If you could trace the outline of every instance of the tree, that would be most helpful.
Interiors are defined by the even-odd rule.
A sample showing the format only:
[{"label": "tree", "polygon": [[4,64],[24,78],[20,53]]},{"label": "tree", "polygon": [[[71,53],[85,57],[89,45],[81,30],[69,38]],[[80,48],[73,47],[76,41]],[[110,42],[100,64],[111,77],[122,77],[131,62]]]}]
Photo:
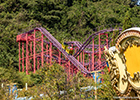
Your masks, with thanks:
[{"label": "tree", "polygon": [[104,74],[102,74],[100,78],[104,80],[103,81],[101,84],[98,84],[102,86],[98,89],[98,99],[100,99],[105,100],[103,99],[109,100],[113,100],[113,97],[116,96],[117,96],[117,95],[114,89],[113,88],[112,84],[111,83],[110,76],[108,70],[108,68],[106,68],[103,70]]},{"label": "tree", "polygon": [[19,97],[22,96],[33,97],[37,99],[41,98],[39,96],[41,93],[44,94],[46,99],[48,100],[55,99],[59,100],[64,99],[70,99],[68,100],[79,99],[90,98],[94,97],[93,95],[94,91],[93,89],[90,91],[88,91],[86,92],[87,89],[81,89],[82,87],[93,86],[94,86],[94,83],[92,78],[87,78],[83,76],[84,75],[80,73],[82,72],[79,72],[75,75],[72,76],[68,79],[67,73],[65,71],[66,69],[61,66],[57,64],[52,64],[54,65],[45,65],[44,67],[37,71],[38,79],[42,80],[41,81],[41,83],[37,84],[33,87],[27,91],[24,91],[19,93]]},{"label": "tree", "polygon": [[123,20],[123,30],[128,29],[126,28],[131,28],[132,26],[131,15],[130,10],[128,10],[125,15],[125,16]]}]

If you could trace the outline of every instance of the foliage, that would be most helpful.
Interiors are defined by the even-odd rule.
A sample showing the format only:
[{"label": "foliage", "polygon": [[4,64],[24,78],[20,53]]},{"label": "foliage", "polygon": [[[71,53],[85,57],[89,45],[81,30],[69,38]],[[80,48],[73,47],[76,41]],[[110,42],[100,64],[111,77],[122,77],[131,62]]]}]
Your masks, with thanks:
[{"label": "foliage", "polygon": [[[19,95],[17,96],[22,97],[32,97],[36,99],[38,99],[43,98],[48,100],[52,99],[56,100],[61,99],[67,99],[71,100],[76,99],[84,99],[86,98],[87,100],[94,99],[94,89],[93,89],[89,91],[85,92],[87,89],[80,90],[82,89],[80,88],[91,86],[95,86],[99,87],[97,91],[97,97],[102,100],[106,99],[108,100],[113,99],[113,96],[116,96],[116,93],[111,84],[110,76],[109,75],[108,70],[106,67],[104,70],[104,74],[103,74],[99,77],[102,78],[103,82],[102,80],[103,83],[95,84],[92,78],[87,78],[83,76],[80,72],[73,76],[73,79],[71,76],[68,80],[68,77],[64,70],[65,70],[63,67],[57,64],[53,64],[55,65],[47,65],[39,70],[38,72],[37,70],[38,78],[40,77],[41,82],[30,88],[27,91],[24,89],[18,93]],[[44,95],[44,97],[40,97],[40,93]]]},{"label": "foliage", "polygon": [[39,97],[40,94],[44,94],[44,98],[46,98],[48,100],[52,99],[54,100],[63,99],[67,99],[71,100],[76,99],[83,99],[87,97],[93,96],[93,94],[94,90],[88,91],[90,92],[85,92],[85,90],[80,91],[81,86],[82,87],[93,86],[93,80],[94,79],[90,78],[89,79],[83,76],[80,72],[72,77],[69,78],[63,67],[57,64],[52,64],[54,65],[47,65],[40,69],[37,73],[39,77],[40,77],[42,81],[41,83],[36,85],[33,87],[29,88],[29,90],[28,91],[24,90],[20,92],[19,93],[19,97],[24,97],[24,96],[28,97],[32,97],[31,96],[37,99],[42,97]]},{"label": "foliage", "polygon": [[0,99],[3,100],[11,100],[15,97],[13,95],[9,95],[9,92],[7,91],[8,89],[6,86],[3,88],[0,87]]},{"label": "foliage", "polygon": [[18,78],[17,83],[18,81],[18,87],[22,88],[25,87],[25,83],[27,83],[29,88],[30,87],[31,87],[35,85],[35,84],[39,84],[41,80],[39,80],[39,77],[38,79],[37,74],[32,73],[28,75],[27,76],[25,72],[19,72],[18,74]]},{"label": "foliage", "polygon": [[[93,33],[93,28],[103,25],[103,27],[99,27],[97,31],[106,28],[107,23],[108,25],[116,23],[123,24],[123,30],[133,26],[139,26],[140,12],[140,7],[135,5],[131,0],[43,0],[39,1],[35,0],[0,0],[0,76],[1,82],[5,82],[5,84],[12,82],[17,82],[20,87],[24,87],[24,85],[27,81],[29,86],[35,86],[40,84],[44,87],[45,95],[47,90],[52,90],[49,95],[53,95],[53,91],[57,94],[58,91],[63,90],[69,91],[72,88],[72,89],[76,91],[72,92],[71,91],[71,95],[67,94],[63,97],[56,95],[54,98],[80,98],[79,93],[79,87],[86,86],[89,84],[86,81],[88,80],[79,74],[75,75],[73,79],[68,81],[67,76],[61,68],[60,66],[56,65],[44,67],[41,71],[37,72],[38,74],[25,75],[25,73],[17,73],[18,65],[18,43],[16,42],[16,38],[17,34],[22,33],[31,29],[39,25],[43,26],[45,28],[60,42],[76,40],[84,43],[86,36],[87,36]],[[102,98],[106,98],[107,93],[109,93],[105,91],[111,91],[105,88]],[[114,39],[116,38],[116,31],[113,36]],[[68,87],[73,84],[71,88]],[[73,95],[77,93],[76,97]],[[53,67],[54,69],[48,69]],[[61,77],[62,72],[64,74]],[[108,88],[112,89],[111,87]]]},{"label": "foliage", "polygon": [[25,87],[25,83],[27,83],[29,87],[34,86],[36,84],[42,83],[41,82],[41,81],[38,76],[38,74],[36,74],[32,73],[28,75],[27,76],[25,72],[17,72],[16,68],[10,67],[8,69],[0,67],[0,85],[1,83],[8,84],[13,83],[17,83],[18,87],[21,88]]},{"label": "foliage", "polygon": [[[128,28],[131,25],[137,25],[139,26],[140,11],[140,7],[136,6],[137,5],[131,6],[133,2],[131,2],[131,0],[98,0],[65,0],[43,0],[39,1],[33,0],[27,1],[29,0],[2,0],[0,4],[0,37],[0,53],[1,51],[0,60],[0,67],[9,68],[7,67],[11,65],[17,68],[18,68],[18,45],[16,41],[16,37],[18,33],[24,32],[29,30],[33,28],[37,25],[41,25],[54,35],[60,42],[67,41],[77,40],[83,42],[84,42],[86,37],[87,33],[92,33],[93,28],[95,28],[101,25],[111,24],[118,23],[123,23],[125,27],[124,29]],[[131,22],[126,20],[131,18]],[[132,12],[128,14],[127,13],[127,12]]]},{"label": "foliage", "polygon": [[122,26],[123,30],[124,30],[132,27],[131,14],[129,13],[132,13],[128,10],[125,15],[125,17],[123,21],[123,28]]},{"label": "foliage", "polygon": [[101,85],[101,88],[98,89],[98,96],[99,98],[97,99],[102,99],[102,100],[106,99],[107,100],[111,100],[112,99],[113,100],[113,97],[116,96],[117,96],[117,95],[111,84],[110,76],[108,70],[108,68],[106,68],[103,70],[104,74],[102,74],[100,78],[104,79],[103,80],[103,83],[99,85]]},{"label": "foliage", "polygon": [[[57,64],[52,64],[54,65],[47,65],[42,68],[35,73],[31,73],[28,75],[25,74],[27,73],[20,72],[16,73],[18,72],[14,69],[12,68],[8,68],[11,70],[9,70],[5,68],[0,68],[1,73],[0,74],[1,81],[0,83],[2,83],[4,84],[4,88],[1,89],[0,94],[0,98],[6,99],[10,99],[14,97],[14,95],[9,95],[7,84],[17,83],[18,89],[20,88],[24,88],[23,89],[22,91],[18,91],[18,97],[25,97],[29,98],[32,97],[36,99],[37,100],[43,98],[48,100],[51,99],[72,99],[77,99],[92,98],[93,96],[94,90],[88,91],[90,92],[85,92],[86,89],[82,90],[79,88],[90,86],[94,86],[93,79],[91,78],[87,78],[80,72],[75,75],[68,77],[66,72],[64,71],[67,69],[65,69],[61,66]],[[25,90],[25,83],[29,84],[28,85],[28,90]],[[43,94],[48,96],[41,97],[38,95]]]},{"label": "foliage", "polygon": [[18,75],[16,70],[14,69],[16,68],[10,67],[8,69],[0,67],[0,83],[6,82],[7,83],[12,82],[16,82],[18,79]]},{"label": "foliage", "polygon": [[[23,90],[22,91],[18,91],[18,97],[28,97],[28,98],[32,97],[36,99],[37,100],[42,98],[45,99],[49,100],[50,99],[71,99],[69,100],[78,99],[85,99],[89,100],[94,98],[94,89],[90,89],[92,90],[86,92],[87,89],[82,89],[81,91],[81,88],[91,86],[95,87],[94,86],[96,85],[97,87],[101,85],[101,88],[98,88],[97,92],[98,94],[98,98],[101,99],[112,99],[116,94],[112,87],[109,74],[106,68],[104,71],[104,74],[100,77],[103,79],[103,83],[100,84],[95,84],[93,80],[92,78],[88,78],[84,76],[79,72],[72,77],[71,75],[69,78],[66,72],[66,69],[59,65],[54,63],[53,65],[46,65],[35,73],[32,73],[28,75],[26,75],[26,73],[21,72],[17,73],[12,67],[10,70],[3,68],[0,69],[1,75],[0,73],[1,83],[3,82],[5,86],[4,87],[0,92],[1,93],[0,98],[13,98],[13,95],[9,95],[7,89],[6,84],[16,83],[17,83],[18,88],[23,88]],[[25,90],[24,85],[25,87],[25,83],[28,83],[28,90]],[[44,94],[44,97],[40,97],[40,94]]]}]

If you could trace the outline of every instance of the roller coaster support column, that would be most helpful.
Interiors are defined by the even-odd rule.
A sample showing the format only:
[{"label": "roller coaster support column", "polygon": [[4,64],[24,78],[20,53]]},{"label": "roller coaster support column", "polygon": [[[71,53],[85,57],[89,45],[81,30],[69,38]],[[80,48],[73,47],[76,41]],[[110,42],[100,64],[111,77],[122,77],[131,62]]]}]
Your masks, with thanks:
[{"label": "roller coaster support column", "polygon": [[108,50],[108,45],[109,47],[108,42],[108,34],[106,34],[106,46]]},{"label": "roller coaster support column", "polygon": [[61,52],[58,50],[59,55],[57,56],[59,56],[58,59],[59,65],[61,65]]},{"label": "roller coaster support column", "polygon": [[83,52],[83,67],[84,65],[84,57],[85,53],[84,55],[84,49]]},{"label": "roller coaster support column", "polygon": [[[30,48],[29,54],[30,52],[29,56],[30,54],[30,59],[32,62],[33,58],[32,55],[33,57],[32,52],[33,52],[32,49],[32,41],[29,42],[30,46],[29,44]],[[32,63],[29,67],[31,68],[31,71],[33,71]]]},{"label": "roller coaster support column", "polygon": [[37,58],[37,69],[39,69],[39,58]]},{"label": "roller coaster support column", "polygon": [[80,62],[82,62],[82,51],[81,54],[78,56],[81,56],[80,59],[81,57]]},{"label": "roller coaster support column", "polygon": [[[80,55],[78,55],[78,61],[80,61],[80,57],[79,59]],[[79,48],[78,47],[78,49],[79,49]]]},{"label": "roller coaster support column", "polygon": [[19,44],[19,73],[20,71],[20,59],[21,61],[20,52],[20,41]]},{"label": "roller coaster support column", "polygon": [[[24,42],[22,42],[22,72],[24,72]],[[20,43],[20,42],[19,41],[19,43]]]},{"label": "roller coaster support column", "polygon": [[[91,60],[91,56],[92,55],[88,54],[89,64],[89,71],[91,71],[92,67],[91,65],[93,64],[90,64]],[[88,61],[87,60],[87,62],[88,62]]]},{"label": "roller coaster support column", "polygon": [[50,56],[50,63],[51,65],[52,57],[52,43],[50,41],[50,49],[49,47],[50,52],[49,50]]},{"label": "roller coaster support column", "polygon": [[100,36],[101,34],[99,32],[99,59],[98,60],[99,64],[98,62],[100,68],[101,66],[101,41]]},{"label": "roller coaster support column", "polygon": [[28,57],[29,59],[28,54],[28,34],[26,34],[26,74],[28,74]]},{"label": "roller coaster support column", "polygon": [[[29,55],[31,56],[29,57],[32,62],[33,58],[32,55],[33,57],[32,45],[32,41],[29,42],[30,46],[29,44],[30,48],[29,54],[30,53]],[[32,63],[29,67],[31,68],[31,71],[33,71]]]},{"label": "roller coaster support column", "polygon": [[36,39],[35,34],[36,31],[34,29],[34,35],[33,44],[34,46],[33,51],[34,49],[33,54],[34,52],[33,56],[33,60],[34,70],[34,74],[36,71],[36,62],[35,64],[36,60],[35,55],[36,55],[35,48],[36,46],[35,37]]},{"label": "roller coaster support column", "polygon": [[41,32],[41,65],[43,68],[44,58],[43,60],[44,56],[43,58],[44,51],[43,42],[43,34]]},{"label": "roller coaster support column", "polygon": [[70,79],[70,61],[68,61],[68,79]]},{"label": "roller coaster support column", "polygon": [[47,55],[46,59],[47,65],[48,63],[48,43],[46,46],[46,57]]},{"label": "roller coaster support column", "polygon": [[92,66],[91,71],[94,71],[94,39],[92,39],[92,64],[91,68]]}]

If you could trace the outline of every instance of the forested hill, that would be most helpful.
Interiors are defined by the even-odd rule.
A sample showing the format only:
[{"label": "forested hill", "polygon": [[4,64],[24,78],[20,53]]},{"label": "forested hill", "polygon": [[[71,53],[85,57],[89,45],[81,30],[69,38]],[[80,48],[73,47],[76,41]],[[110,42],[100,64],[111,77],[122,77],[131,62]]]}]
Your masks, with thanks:
[{"label": "forested hill", "polygon": [[84,37],[86,33],[95,28],[98,26],[103,25],[109,24],[120,23],[127,26],[129,24],[128,28],[132,25],[136,25],[139,26],[140,12],[140,7],[136,5],[130,0],[0,0],[0,67],[5,67],[12,66],[17,67],[18,65],[18,45],[16,41],[16,35],[24,31],[27,31],[36,25],[40,25],[47,29],[53,36],[55,33],[55,38],[57,38],[60,42],[64,40],[78,40],[79,37]]}]

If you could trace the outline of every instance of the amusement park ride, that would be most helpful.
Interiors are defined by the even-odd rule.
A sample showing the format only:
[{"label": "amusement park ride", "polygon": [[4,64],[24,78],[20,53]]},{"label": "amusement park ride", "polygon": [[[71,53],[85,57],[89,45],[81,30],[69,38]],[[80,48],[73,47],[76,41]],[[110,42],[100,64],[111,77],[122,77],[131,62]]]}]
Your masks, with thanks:
[{"label": "amusement park ride", "polygon": [[[19,71],[22,72],[26,71],[26,74],[29,74],[31,72],[36,72],[36,70],[43,66],[44,63],[47,63],[52,64],[52,62],[55,62],[63,66],[64,66],[65,70],[69,76],[77,73],[77,71],[81,71],[84,75],[91,75],[91,72],[101,70],[105,68],[106,66],[106,61],[108,62],[110,70],[110,76],[112,84],[116,91],[119,96],[139,96],[140,94],[140,75],[138,71],[140,70],[139,54],[140,48],[140,28],[131,28],[124,31],[119,35],[117,39],[116,44],[114,47],[110,47],[110,43],[113,39],[109,37],[111,33],[112,35],[115,30],[119,33],[123,30],[121,28],[115,29],[111,29],[113,28],[103,30],[96,32],[94,32],[82,45],[80,42],[76,41],[67,42],[66,45],[62,44],[62,45],[44,28],[42,27],[38,27],[31,30],[22,34],[17,35],[17,42],[19,42]],[[66,49],[65,45],[73,47],[73,49],[70,48],[68,52]],[[70,54],[69,55],[71,49],[72,53]]]}]

